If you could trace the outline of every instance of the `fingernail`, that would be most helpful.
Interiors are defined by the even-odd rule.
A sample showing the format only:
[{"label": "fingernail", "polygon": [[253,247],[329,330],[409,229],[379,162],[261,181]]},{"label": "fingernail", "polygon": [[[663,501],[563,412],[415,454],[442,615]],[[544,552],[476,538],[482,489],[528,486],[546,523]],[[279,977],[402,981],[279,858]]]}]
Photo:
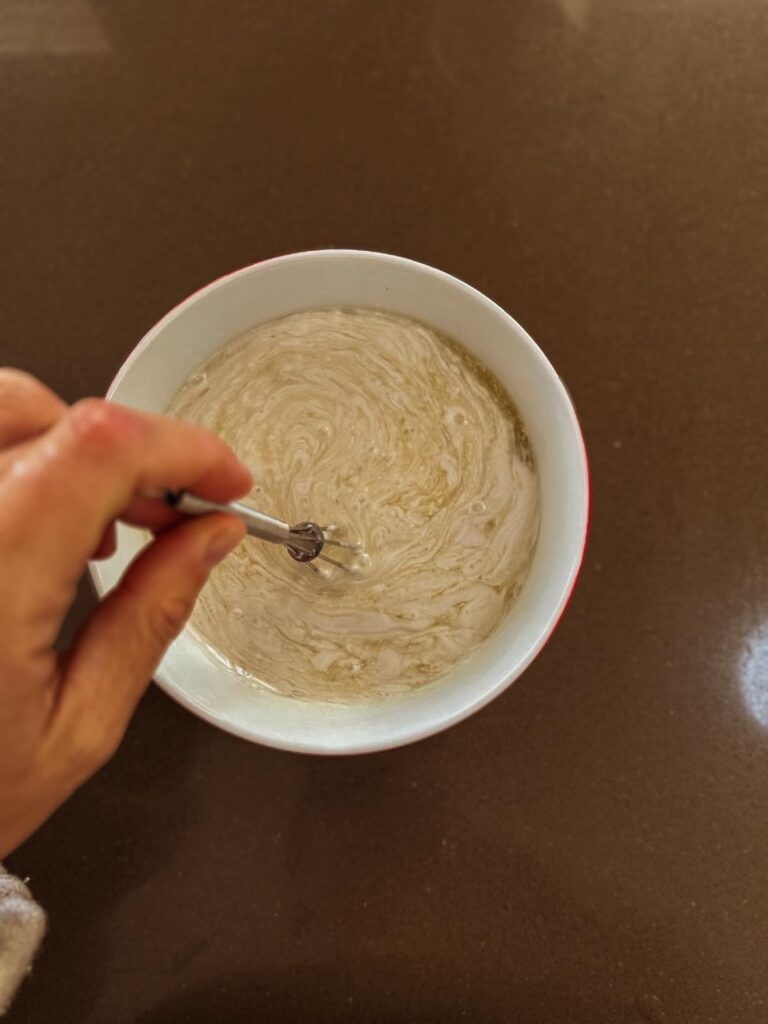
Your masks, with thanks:
[{"label": "fingernail", "polygon": [[216,533],[210,541],[205,553],[205,560],[208,566],[212,568],[219,564],[228,554],[230,554],[239,543],[242,538],[242,533],[229,528],[223,529]]}]

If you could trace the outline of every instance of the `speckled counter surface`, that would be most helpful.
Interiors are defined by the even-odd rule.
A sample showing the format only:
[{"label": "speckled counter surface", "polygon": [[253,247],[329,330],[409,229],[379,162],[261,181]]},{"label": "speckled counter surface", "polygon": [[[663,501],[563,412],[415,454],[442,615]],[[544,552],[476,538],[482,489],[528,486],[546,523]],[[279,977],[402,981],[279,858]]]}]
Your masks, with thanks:
[{"label": "speckled counter surface", "polygon": [[[152,689],[115,760],[10,860],[49,911],[51,934],[10,1019],[13,1024],[180,1024],[274,1022],[495,1022],[505,1024],[763,1024],[768,1018],[768,235],[768,12],[760,0],[308,0],[206,3],[201,0],[0,0],[0,357],[32,370],[70,399],[102,391],[136,340],[180,298],[223,272],[273,254],[326,246],[364,247],[404,254],[458,274],[510,309],[549,354],[573,393],[585,430],[594,478],[593,533],[575,599],[549,647],[512,689],[475,717],[441,736],[399,751],[347,760],[303,758],[248,745],[207,726]],[[69,629],[91,606],[85,589]]]}]

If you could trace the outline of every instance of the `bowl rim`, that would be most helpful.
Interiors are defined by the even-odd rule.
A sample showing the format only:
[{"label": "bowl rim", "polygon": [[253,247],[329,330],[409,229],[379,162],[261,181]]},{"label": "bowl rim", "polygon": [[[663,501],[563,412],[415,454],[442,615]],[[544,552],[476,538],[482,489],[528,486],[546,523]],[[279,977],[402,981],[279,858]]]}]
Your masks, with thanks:
[{"label": "bowl rim", "polygon": [[[397,748],[442,732],[477,712],[501,694],[530,666],[552,636],[572,599],[583,565],[591,522],[592,498],[590,471],[585,440],[570,393],[548,357],[523,327],[501,306],[478,289],[452,274],[408,257],[362,249],[336,248],[303,250],[257,261],[222,275],[192,292],[173,307],[148,330],[124,360],[106,392],[106,399],[113,400],[124,379],[145,351],[174,319],[212,292],[233,281],[249,275],[258,268],[314,259],[360,258],[401,264],[435,276],[468,295],[505,320],[521,341],[530,347],[549,372],[564,401],[570,427],[577,440],[580,454],[579,474],[583,499],[579,549],[572,558],[557,604],[553,607],[546,625],[514,669],[504,674],[497,682],[450,713],[425,720],[415,717],[413,727],[398,730],[390,740],[353,741],[345,744],[316,743],[299,740],[288,740],[220,716],[208,707],[200,705],[168,677],[162,662],[153,676],[154,681],[174,700],[203,720],[237,737],[277,749],[296,753],[337,756],[370,753]],[[89,569],[93,584],[100,598],[108,590],[99,563],[91,563]]]}]

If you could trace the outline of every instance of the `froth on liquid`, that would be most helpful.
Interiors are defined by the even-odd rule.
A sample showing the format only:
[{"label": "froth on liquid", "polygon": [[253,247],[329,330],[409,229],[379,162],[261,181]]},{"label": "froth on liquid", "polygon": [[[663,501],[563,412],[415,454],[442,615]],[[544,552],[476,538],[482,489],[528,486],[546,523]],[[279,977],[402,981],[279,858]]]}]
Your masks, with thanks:
[{"label": "froth on liquid", "polygon": [[330,309],[304,312],[258,326],[223,348],[193,372],[175,397],[168,411],[209,428],[229,443],[254,474],[254,487],[246,501],[289,522],[343,523],[349,539],[363,542],[369,559],[353,577],[334,570],[326,580],[291,559],[284,550],[249,538],[214,572],[193,613],[192,627],[218,654],[254,683],[298,698],[340,701],[379,698],[429,684],[467,658],[500,624],[527,574],[539,527],[539,491],[528,439],[511,400],[494,376],[458,344],[409,319],[377,311]]}]

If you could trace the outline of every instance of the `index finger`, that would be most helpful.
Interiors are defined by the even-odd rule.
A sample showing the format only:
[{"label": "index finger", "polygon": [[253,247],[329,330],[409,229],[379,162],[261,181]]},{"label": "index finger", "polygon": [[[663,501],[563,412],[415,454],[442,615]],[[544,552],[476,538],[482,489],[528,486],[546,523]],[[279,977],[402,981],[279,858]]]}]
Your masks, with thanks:
[{"label": "index finger", "polygon": [[27,373],[10,368],[0,367],[0,449],[11,447],[38,435],[55,423],[67,411],[67,405],[42,383]]},{"label": "index finger", "polygon": [[6,563],[13,572],[13,561],[19,561],[18,571],[29,577],[41,572],[44,579],[68,583],[78,577],[108,524],[114,520],[136,495],[148,490],[187,489],[219,503],[244,495],[253,483],[250,474],[224,442],[202,428],[171,418],[142,413],[103,400],[91,399],[76,404],[40,441],[32,443],[0,483],[0,534],[15,538]]}]

